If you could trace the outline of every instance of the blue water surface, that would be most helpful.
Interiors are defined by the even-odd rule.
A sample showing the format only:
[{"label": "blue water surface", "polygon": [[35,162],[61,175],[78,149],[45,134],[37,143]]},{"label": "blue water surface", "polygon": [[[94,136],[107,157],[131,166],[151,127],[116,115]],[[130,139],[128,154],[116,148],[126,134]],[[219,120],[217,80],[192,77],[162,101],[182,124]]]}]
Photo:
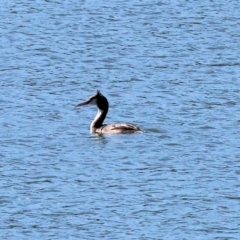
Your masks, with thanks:
[{"label": "blue water surface", "polygon": [[[240,235],[240,165],[239,161],[240,149],[240,28],[239,1],[186,1],[133,0],[107,1],[78,0],[54,1],[41,0],[33,1],[23,0],[13,1],[1,0],[1,12],[0,31],[0,114],[0,169],[1,173],[0,188],[1,239],[167,239],[171,240],[204,239],[238,240]],[[99,89],[108,99],[111,106],[105,123],[133,122],[145,130],[145,134],[96,136],[89,133],[89,126],[97,111],[93,106],[74,109],[74,105],[86,99]]]}]

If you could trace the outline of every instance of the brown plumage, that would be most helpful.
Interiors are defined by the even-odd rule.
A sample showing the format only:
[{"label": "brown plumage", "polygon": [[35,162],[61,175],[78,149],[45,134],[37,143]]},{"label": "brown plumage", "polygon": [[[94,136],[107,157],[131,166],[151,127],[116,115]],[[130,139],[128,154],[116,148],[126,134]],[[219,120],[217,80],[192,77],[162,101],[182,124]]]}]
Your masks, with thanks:
[{"label": "brown plumage", "polygon": [[98,108],[98,112],[96,116],[90,126],[90,132],[92,133],[96,133],[100,134],[104,133],[117,134],[129,134],[137,132],[143,132],[139,127],[133,124],[129,123],[106,124],[102,124],[105,119],[107,115],[109,106],[107,98],[103,96],[100,92],[101,91],[97,91],[97,93],[92,96],[86,101],[82,103],[76,105],[75,107],[78,107],[86,105],[96,105]]}]

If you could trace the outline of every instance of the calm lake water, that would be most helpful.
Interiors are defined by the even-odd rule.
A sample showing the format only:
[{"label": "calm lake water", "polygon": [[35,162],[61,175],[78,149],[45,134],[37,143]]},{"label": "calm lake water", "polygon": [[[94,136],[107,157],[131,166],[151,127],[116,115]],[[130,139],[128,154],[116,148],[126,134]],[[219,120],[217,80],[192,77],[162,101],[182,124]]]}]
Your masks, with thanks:
[{"label": "calm lake water", "polygon": [[[216,1],[158,0],[106,1],[78,0],[54,1],[2,0],[0,28],[0,94],[1,124],[0,143],[0,212],[1,216],[0,239],[162,239],[177,240],[204,239],[238,240],[240,236],[240,104],[240,1]],[[145,130],[145,134],[96,136],[89,133],[89,126],[98,109],[89,105],[75,110],[73,106],[94,94],[98,88],[110,101],[110,109],[105,123],[128,122],[136,124]]]}]

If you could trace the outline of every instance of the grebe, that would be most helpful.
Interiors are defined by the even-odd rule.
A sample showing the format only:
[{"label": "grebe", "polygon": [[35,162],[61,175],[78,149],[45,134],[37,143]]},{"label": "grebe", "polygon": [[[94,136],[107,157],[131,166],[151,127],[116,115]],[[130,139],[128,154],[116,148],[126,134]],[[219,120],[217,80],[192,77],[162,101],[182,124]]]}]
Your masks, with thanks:
[{"label": "grebe", "polygon": [[128,123],[108,124],[103,124],[103,122],[107,115],[109,106],[107,98],[103,96],[100,92],[101,91],[97,91],[97,93],[92,96],[90,96],[88,100],[82,103],[77,104],[75,107],[78,107],[86,105],[96,105],[98,108],[98,112],[96,116],[92,122],[90,126],[90,132],[93,133],[97,133],[99,134],[103,133],[118,134],[129,134],[137,132],[143,132],[139,127],[133,124]]}]

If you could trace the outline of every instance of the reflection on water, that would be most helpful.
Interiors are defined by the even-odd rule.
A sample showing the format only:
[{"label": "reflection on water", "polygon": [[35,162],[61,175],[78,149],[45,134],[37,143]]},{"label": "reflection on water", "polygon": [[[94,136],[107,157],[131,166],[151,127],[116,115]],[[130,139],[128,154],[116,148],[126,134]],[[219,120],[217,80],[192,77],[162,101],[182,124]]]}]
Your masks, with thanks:
[{"label": "reflection on water", "polygon": [[[1,96],[0,100],[1,118],[1,142],[0,146],[1,190],[0,207],[2,222],[0,235],[2,239],[28,238],[45,239],[193,239],[238,239],[239,227],[239,135],[239,48],[239,4],[236,0],[226,5],[224,1],[178,2],[144,2],[136,1],[104,2],[80,1],[52,2],[46,1],[14,3],[4,0],[2,4],[2,18],[0,25],[2,39],[0,47]],[[144,129],[145,134],[123,135],[90,135],[89,126],[96,113],[96,108],[74,109],[76,103],[95,92],[98,88],[108,97],[111,106],[105,123],[122,122],[132,122]]]}]

